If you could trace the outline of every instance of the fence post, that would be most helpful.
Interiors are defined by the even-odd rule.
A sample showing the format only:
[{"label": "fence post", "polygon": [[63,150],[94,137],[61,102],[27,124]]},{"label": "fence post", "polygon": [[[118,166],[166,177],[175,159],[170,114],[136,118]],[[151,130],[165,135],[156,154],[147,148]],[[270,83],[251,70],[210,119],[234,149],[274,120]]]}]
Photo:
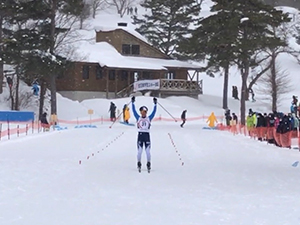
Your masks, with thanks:
[{"label": "fence post", "polygon": [[19,125],[17,125],[17,137],[19,137]]},{"label": "fence post", "polygon": [[34,120],[32,120],[32,135],[34,132]]},{"label": "fence post", "polygon": [[28,133],[28,124],[26,124],[26,137]]},{"label": "fence post", "polygon": [[8,138],[10,141],[10,131],[9,120],[7,121],[8,127]]},{"label": "fence post", "polygon": [[0,123],[0,140],[1,142],[1,138],[2,128],[2,123]]}]

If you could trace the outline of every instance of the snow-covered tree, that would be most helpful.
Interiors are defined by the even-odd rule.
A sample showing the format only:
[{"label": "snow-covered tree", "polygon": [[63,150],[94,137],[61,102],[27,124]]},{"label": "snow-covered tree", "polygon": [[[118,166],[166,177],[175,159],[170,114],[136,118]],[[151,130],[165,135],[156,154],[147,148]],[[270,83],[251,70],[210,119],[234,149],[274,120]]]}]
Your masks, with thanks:
[{"label": "snow-covered tree", "polygon": [[173,55],[177,53],[177,49],[180,42],[184,39],[186,35],[190,34],[193,26],[200,12],[200,5],[197,0],[147,0],[140,5],[147,9],[147,13],[140,17],[134,16],[134,24],[138,25],[137,31],[146,37],[149,41],[151,43],[160,50],[167,55]]},{"label": "snow-covered tree", "polygon": [[105,1],[108,6],[112,6],[116,8],[117,9],[117,13],[119,14],[121,18],[125,15],[126,11],[131,7],[132,7],[135,2],[135,0],[105,0]]},{"label": "snow-covered tree", "polygon": [[[246,107],[245,103],[247,99],[247,83],[251,68],[256,66],[262,62],[263,58],[257,57],[258,53],[266,49],[272,49],[279,46],[285,46],[286,42],[276,36],[271,28],[280,26],[284,22],[288,22],[289,20],[287,15],[276,9],[271,6],[265,4],[259,0],[244,1],[244,0],[227,1],[221,0],[211,0],[215,3],[211,10],[213,14],[199,22],[199,29],[201,35],[198,35],[196,31],[193,35],[195,39],[200,41],[211,67],[212,65],[224,67],[230,63],[236,65],[240,70],[242,82],[240,106],[241,112],[241,123],[245,125],[245,115]],[[264,72],[269,68],[264,68],[260,73]],[[197,48],[200,53],[201,49]],[[197,43],[195,41],[191,43]]]},{"label": "snow-covered tree", "polygon": [[106,0],[90,0],[89,3],[91,5],[92,13],[92,17],[95,18],[98,11],[99,11],[105,8],[106,4]]}]

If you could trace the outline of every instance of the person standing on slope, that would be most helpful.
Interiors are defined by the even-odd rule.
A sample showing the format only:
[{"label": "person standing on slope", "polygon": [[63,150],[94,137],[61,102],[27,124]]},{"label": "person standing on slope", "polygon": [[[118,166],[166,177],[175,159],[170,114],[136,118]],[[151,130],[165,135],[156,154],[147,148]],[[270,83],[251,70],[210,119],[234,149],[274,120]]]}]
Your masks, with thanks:
[{"label": "person standing on slope", "polygon": [[153,97],[154,107],[152,113],[148,116],[147,117],[148,108],[145,106],[140,107],[139,111],[141,115],[138,114],[136,110],[134,102],[135,102],[135,97],[133,96],[131,100],[132,104],[132,109],[135,119],[136,117],[137,123],[138,132],[137,143],[137,148],[138,152],[137,157],[137,166],[139,170],[140,173],[141,169],[141,165],[142,167],[141,159],[143,148],[145,145],[145,149],[147,158],[147,166],[148,172],[150,172],[151,166],[151,160],[150,147],[151,149],[150,132],[151,122],[155,115],[157,107],[157,99]]},{"label": "person standing on slope", "polygon": [[183,128],[184,123],[185,125],[186,119],[186,114],[187,110],[184,110],[181,115],[182,124],[179,126]]}]

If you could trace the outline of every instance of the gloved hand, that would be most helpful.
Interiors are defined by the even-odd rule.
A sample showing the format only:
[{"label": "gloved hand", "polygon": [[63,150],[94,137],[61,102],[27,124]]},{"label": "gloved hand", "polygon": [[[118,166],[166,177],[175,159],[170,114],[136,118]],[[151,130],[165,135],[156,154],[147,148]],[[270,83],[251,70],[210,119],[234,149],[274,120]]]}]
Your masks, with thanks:
[{"label": "gloved hand", "polygon": [[153,100],[154,104],[157,104],[157,100],[154,96]]},{"label": "gloved hand", "polygon": [[135,101],[135,96],[132,96],[131,101],[133,104]]}]

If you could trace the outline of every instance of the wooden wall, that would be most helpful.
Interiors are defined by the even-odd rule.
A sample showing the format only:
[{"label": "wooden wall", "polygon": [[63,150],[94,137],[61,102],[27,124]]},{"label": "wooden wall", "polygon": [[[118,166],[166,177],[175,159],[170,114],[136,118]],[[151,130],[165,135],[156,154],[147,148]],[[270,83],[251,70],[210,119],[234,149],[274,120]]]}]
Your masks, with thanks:
[{"label": "wooden wall", "polygon": [[109,31],[98,31],[96,34],[96,42],[107,42],[114,46],[119,53],[122,54],[122,46],[123,44],[136,45],[140,45],[140,55],[138,55],[142,57],[159,58],[165,59],[170,58],[164,54],[150,45],[139,39],[133,35],[121,29],[115,29],[117,30]]}]

